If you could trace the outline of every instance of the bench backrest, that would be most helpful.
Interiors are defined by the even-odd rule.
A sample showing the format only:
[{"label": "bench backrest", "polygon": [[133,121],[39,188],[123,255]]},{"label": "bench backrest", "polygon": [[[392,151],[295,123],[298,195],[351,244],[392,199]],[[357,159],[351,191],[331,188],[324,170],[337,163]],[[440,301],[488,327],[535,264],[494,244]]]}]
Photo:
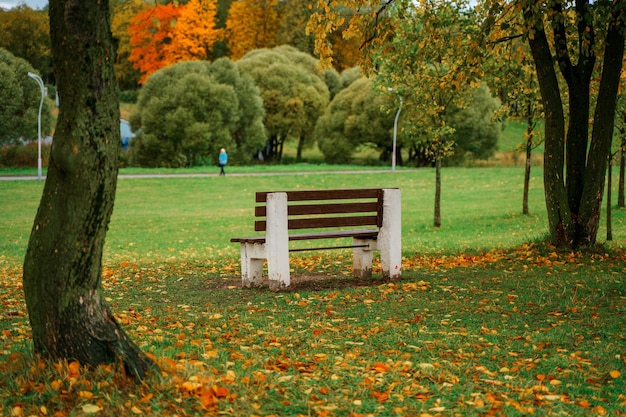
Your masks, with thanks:
[{"label": "bench backrest", "polygon": [[[311,190],[283,191],[287,194],[288,208],[288,229],[292,230],[299,229],[308,229],[369,226],[382,227],[383,211],[383,189],[345,189],[343,190]],[[255,216],[264,219],[255,221],[255,231],[266,231],[266,200],[268,192],[256,192],[256,199]]]}]

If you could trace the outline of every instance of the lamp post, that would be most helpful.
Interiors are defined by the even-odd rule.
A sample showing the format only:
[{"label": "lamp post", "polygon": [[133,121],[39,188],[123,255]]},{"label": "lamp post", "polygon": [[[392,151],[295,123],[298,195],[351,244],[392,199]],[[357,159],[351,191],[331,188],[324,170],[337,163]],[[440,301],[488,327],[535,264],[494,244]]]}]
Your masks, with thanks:
[{"label": "lamp post", "polygon": [[[394,124],[393,140],[392,147],[392,172],[395,172],[396,162],[396,148],[397,130],[397,126],[400,113],[402,109],[403,100],[401,95],[398,95],[400,103],[395,117]],[[394,89],[390,87],[389,86],[388,91],[394,91]]]},{"label": "lamp post", "polygon": [[37,82],[41,90],[41,98],[39,107],[38,120],[38,180],[42,180],[42,169],[41,146],[41,141],[42,137],[41,134],[41,120],[42,108],[45,95],[45,87],[43,81],[40,76],[31,72],[28,72],[28,76],[33,79]]}]

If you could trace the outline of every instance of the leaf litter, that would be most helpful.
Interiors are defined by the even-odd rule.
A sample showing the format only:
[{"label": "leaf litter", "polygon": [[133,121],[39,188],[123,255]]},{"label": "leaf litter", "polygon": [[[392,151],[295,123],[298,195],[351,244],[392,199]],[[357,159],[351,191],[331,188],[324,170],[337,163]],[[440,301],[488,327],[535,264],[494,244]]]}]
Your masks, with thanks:
[{"label": "leaf litter", "polygon": [[291,289],[273,294],[267,288],[247,290],[240,289],[237,260],[203,261],[175,259],[160,263],[150,260],[123,260],[104,267],[102,280],[107,300],[126,331],[160,365],[160,373],[151,375],[143,384],[132,384],[115,364],[88,369],[75,362],[49,362],[31,353],[30,331],[21,286],[21,266],[14,260],[0,258],[1,345],[0,356],[0,414],[17,416],[128,415],[371,416],[431,416],[626,415],[624,364],[626,296],[624,284],[626,255],[622,250],[609,253],[560,252],[553,248],[524,245],[518,248],[473,254],[407,257],[403,262],[403,279],[392,283],[377,279],[354,281],[344,267],[350,264],[350,253],[321,254],[293,259],[294,279]]}]

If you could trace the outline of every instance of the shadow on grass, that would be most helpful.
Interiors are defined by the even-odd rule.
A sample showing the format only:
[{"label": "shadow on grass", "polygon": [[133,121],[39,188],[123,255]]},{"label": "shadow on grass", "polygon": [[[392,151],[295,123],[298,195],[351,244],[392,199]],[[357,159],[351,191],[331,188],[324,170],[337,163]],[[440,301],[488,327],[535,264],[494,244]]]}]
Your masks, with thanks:
[{"label": "shadow on grass", "polygon": [[[336,290],[349,288],[368,287],[373,287],[392,282],[401,282],[401,280],[389,280],[375,275],[370,278],[365,278],[359,279],[348,276],[321,274],[292,274],[290,281],[290,286],[282,289],[277,292],[292,293],[302,291],[313,291]],[[261,292],[269,292],[269,279],[265,275],[261,287],[247,288],[242,288],[241,278],[237,277],[230,278],[217,281],[213,280],[205,281],[206,289],[225,290],[231,290],[237,288],[244,291]]]}]

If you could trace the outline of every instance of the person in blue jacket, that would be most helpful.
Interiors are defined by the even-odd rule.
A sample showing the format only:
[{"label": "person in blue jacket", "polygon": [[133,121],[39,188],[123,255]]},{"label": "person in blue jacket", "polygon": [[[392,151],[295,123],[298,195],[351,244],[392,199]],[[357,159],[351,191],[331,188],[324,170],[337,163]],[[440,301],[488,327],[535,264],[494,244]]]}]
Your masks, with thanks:
[{"label": "person in blue jacket", "polygon": [[228,157],[225,149],[223,147],[220,151],[219,158],[219,162],[218,164],[220,168],[220,176],[225,175],[224,167],[226,166],[228,161]]}]

